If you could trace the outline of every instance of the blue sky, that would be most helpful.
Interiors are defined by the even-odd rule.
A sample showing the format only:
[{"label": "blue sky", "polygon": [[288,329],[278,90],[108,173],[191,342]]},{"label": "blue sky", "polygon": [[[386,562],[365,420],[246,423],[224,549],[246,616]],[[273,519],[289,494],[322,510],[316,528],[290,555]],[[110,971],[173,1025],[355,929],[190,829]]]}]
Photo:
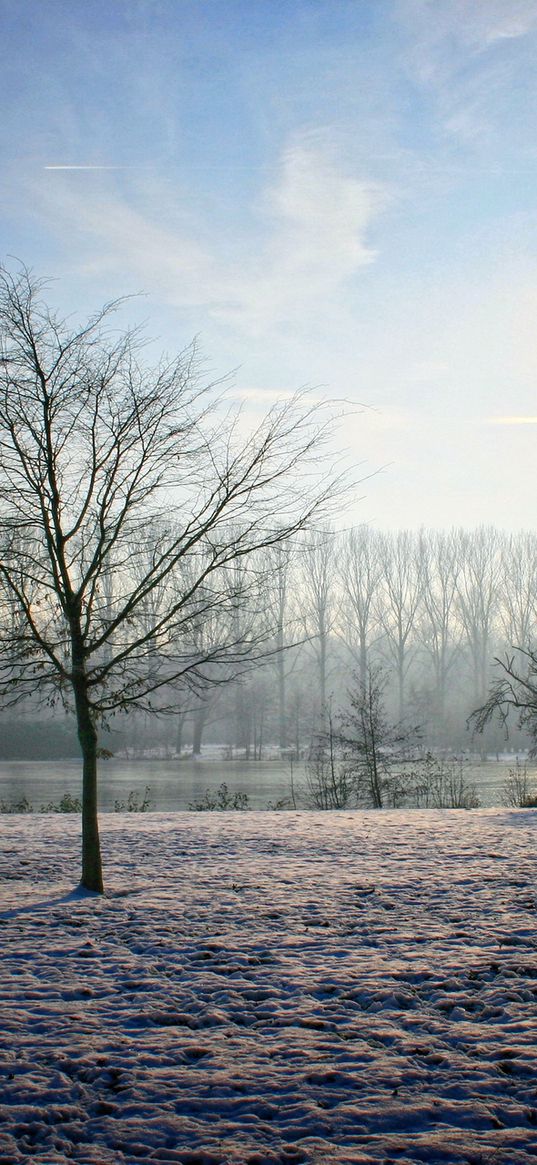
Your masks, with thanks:
[{"label": "blue sky", "polygon": [[128,307],[129,319],[147,319],[150,332],[166,349],[180,348],[198,333],[209,366],[217,375],[236,368],[233,391],[254,411],[306,383],[328,396],[370,406],[353,412],[343,427],[350,455],[371,477],[352,519],[385,527],[471,525],[494,520],[506,529],[535,525],[537,425],[521,419],[537,417],[537,208],[537,0],[107,0],[2,0],[1,255],[17,255],[37,271],[59,279],[52,292],[60,308],[84,312],[119,294],[145,293]]}]

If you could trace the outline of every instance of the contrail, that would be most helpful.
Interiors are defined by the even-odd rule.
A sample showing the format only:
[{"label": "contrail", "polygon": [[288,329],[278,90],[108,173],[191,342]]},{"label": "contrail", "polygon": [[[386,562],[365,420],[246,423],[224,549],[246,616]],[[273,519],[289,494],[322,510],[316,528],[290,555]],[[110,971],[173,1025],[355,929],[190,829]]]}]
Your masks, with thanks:
[{"label": "contrail", "polygon": [[57,164],[53,165],[45,165],[44,169],[49,171],[68,170],[82,171],[111,170],[120,170],[129,168],[129,167],[110,165],[85,165]]}]

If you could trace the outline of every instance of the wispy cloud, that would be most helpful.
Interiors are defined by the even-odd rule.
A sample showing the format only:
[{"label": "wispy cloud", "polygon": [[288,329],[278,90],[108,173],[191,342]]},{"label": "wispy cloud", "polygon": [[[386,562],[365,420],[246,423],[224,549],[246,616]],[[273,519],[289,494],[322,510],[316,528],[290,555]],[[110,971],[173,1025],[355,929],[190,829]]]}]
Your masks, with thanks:
[{"label": "wispy cloud", "polygon": [[179,306],[191,307],[206,302],[213,286],[214,271],[211,256],[197,236],[196,226],[189,222],[180,191],[174,191],[171,199],[169,184],[156,178],[134,175],[122,183],[111,175],[88,175],[88,183],[73,182],[68,174],[44,177],[39,190],[40,198],[36,199],[34,189],[29,196],[37,206],[49,232],[57,235],[83,275],[101,278],[120,292],[133,285]]},{"label": "wispy cloud", "polygon": [[416,61],[421,60],[424,76],[434,76],[442,61],[445,69],[450,68],[462,47],[477,53],[498,40],[522,38],[537,29],[537,0],[485,0],[443,0],[442,5],[432,4],[427,0],[397,0],[396,9],[403,24],[412,32],[416,53]]},{"label": "wispy cloud", "polygon": [[174,188],[170,179],[155,175],[134,176],[121,184],[103,176],[95,187],[73,185],[67,175],[42,191],[41,206],[45,205],[47,219],[71,245],[75,238],[82,268],[87,273],[125,276],[177,306],[203,306],[215,320],[256,335],[290,323],[295,327],[311,318],[311,312],[329,312],[357,272],[374,261],[375,251],[369,240],[370,227],[386,202],[386,192],[344,168],[327,143],[328,135],[320,131],[303,137],[286,148],[247,214],[248,226],[241,221],[234,241],[229,227],[224,248],[209,215],[193,207],[185,188]]},{"label": "wispy cloud", "polygon": [[534,0],[509,0],[509,4],[505,4],[504,0],[481,0],[481,2],[471,6],[469,13],[472,17],[472,8],[474,8],[474,25],[475,33],[480,34],[484,42],[490,44],[500,40],[518,39],[527,35],[537,28],[537,5]]},{"label": "wispy cloud", "polygon": [[377,186],[347,172],[331,154],[321,135],[314,135],[289,147],[280,160],[273,182],[263,195],[260,207],[265,223],[265,238],[243,270],[237,287],[229,289],[229,301],[219,312],[229,319],[259,331],[285,321],[293,322],[323,304],[327,310],[357,272],[374,261],[376,253],[369,240],[371,224],[386,203],[386,193]]},{"label": "wispy cloud", "polygon": [[[520,84],[520,53],[524,51],[523,41],[537,34],[537,0],[458,0],[443,0],[443,4],[432,4],[427,0],[398,0],[396,9],[404,34],[408,69],[413,80],[424,86],[435,99],[439,123],[448,135],[465,143],[478,145],[487,140],[503,106],[508,109],[514,87]],[[517,54],[510,58],[500,43],[517,40],[522,42]],[[527,63],[531,74],[531,58]]]}]

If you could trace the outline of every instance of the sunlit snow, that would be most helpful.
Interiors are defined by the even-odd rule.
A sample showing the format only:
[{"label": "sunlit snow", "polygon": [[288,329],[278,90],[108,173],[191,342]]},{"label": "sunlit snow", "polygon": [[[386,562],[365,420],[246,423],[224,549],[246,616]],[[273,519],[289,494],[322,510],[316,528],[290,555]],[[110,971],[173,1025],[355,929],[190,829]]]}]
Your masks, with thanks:
[{"label": "sunlit snow", "polygon": [[535,886],[537,812],[490,810],[451,812],[260,813],[104,815],[101,826],[109,894],[103,899],[71,893],[79,872],[79,822],[74,816],[11,816],[2,819],[1,1003],[3,1035],[0,1062],[0,1162],[114,1165],[143,1161],[209,1165],[417,1163],[456,1165],[523,1165],[535,1161],[537,1141],[537,894]]}]

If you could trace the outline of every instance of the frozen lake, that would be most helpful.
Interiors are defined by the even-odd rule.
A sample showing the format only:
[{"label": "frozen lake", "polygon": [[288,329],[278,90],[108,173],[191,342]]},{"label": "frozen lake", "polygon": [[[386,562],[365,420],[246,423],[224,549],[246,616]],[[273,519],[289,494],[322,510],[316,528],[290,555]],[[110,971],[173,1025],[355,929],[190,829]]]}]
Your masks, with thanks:
[{"label": "frozen lake", "polygon": [[[115,800],[125,802],[131,790],[136,791],[141,801],[146,784],[150,787],[152,807],[159,811],[187,810],[190,803],[203,797],[206,789],[215,789],[224,781],[232,793],[238,791],[248,794],[251,809],[262,809],[290,794],[290,766],[278,761],[219,760],[214,758],[197,761],[189,759],[122,759],[117,757],[100,763],[100,806],[103,811],[113,810]],[[64,761],[0,761],[0,800],[10,804],[25,796],[35,809],[50,802],[57,803],[65,792],[79,797],[81,785],[81,765],[78,759]],[[465,777],[476,784],[481,802],[485,808],[501,805],[501,788],[516,758],[498,760],[477,761],[468,766]],[[304,779],[304,765],[300,763],[293,766],[294,787],[299,788]]]}]

